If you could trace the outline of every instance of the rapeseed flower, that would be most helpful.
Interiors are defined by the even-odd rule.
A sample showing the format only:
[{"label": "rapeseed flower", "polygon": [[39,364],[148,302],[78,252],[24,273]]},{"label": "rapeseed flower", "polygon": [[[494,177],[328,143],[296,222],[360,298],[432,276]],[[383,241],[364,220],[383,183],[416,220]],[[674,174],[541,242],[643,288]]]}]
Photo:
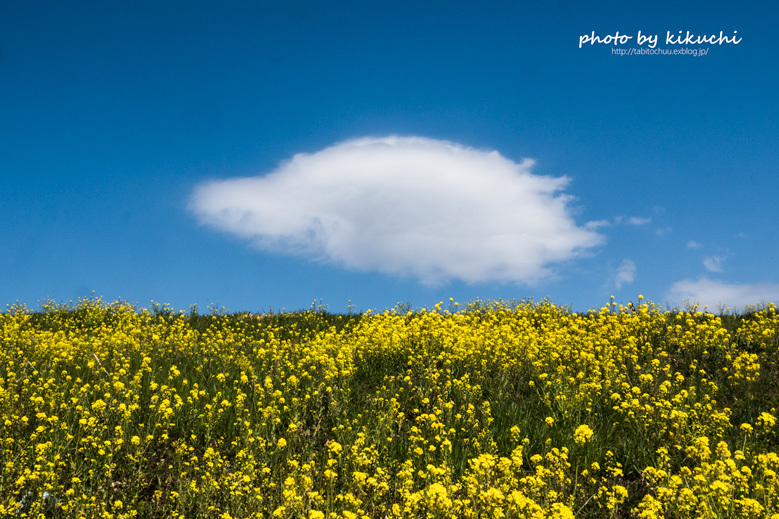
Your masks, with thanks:
[{"label": "rapeseed flower", "polygon": [[404,309],[346,317],[314,311],[266,316],[188,315],[158,308],[153,311],[87,299],[71,307],[52,305],[37,313],[14,307],[0,317],[0,489],[0,512],[12,515],[23,508],[28,515],[55,513],[75,517],[311,517],[574,517],[574,509],[581,517],[771,517],[779,513],[779,462],[776,421],[779,344],[779,316],[772,305],[749,316],[726,319],[702,312],[665,312],[640,298],[637,308],[609,306],[581,315],[550,303],[476,302],[413,312]]},{"label": "rapeseed flower", "polygon": [[575,431],[573,436],[574,440],[577,445],[582,445],[588,442],[592,437],[594,433],[588,425],[584,424],[578,427]]}]

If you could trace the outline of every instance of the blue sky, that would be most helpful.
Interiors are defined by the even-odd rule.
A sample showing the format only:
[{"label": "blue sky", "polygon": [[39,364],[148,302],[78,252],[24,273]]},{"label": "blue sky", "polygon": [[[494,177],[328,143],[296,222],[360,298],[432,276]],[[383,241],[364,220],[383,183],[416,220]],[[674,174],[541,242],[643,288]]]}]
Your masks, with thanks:
[{"label": "blue sky", "polygon": [[[46,298],[61,302],[92,295],[149,306],[153,300],[187,311],[192,304],[255,312],[304,309],[321,302],[333,311],[384,309],[406,302],[417,308],[449,300],[546,298],[581,311],[638,298],[682,307],[687,298],[715,307],[779,300],[776,228],[779,187],[779,118],[776,22],[779,9],[774,3],[685,5],[681,2],[627,3],[554,1],[531,7],[521,2],[137,2],[10,2],[0,3],[0,169],[3,224],[0,228],[0,303],[36,306]],[[667,32],[737,37],[740,43],[680,45],[666,42]],[[658,37],[656,48],[702,54],[618,55],[638,48],[637,31]],[[579,44],[580,37],[594,33],[603,40],[617,32],[633,37],[623,44]]]}]

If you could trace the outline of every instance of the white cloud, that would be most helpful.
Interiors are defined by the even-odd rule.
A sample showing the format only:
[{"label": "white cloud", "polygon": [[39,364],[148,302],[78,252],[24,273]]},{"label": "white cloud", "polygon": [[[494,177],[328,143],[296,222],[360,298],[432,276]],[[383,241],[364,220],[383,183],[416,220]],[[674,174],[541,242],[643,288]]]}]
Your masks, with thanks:
[{"label": "white cloud", "polygon": [[365,138],[344,142],[312,154],[298,154],[265,176],[208,182],[196,186],[189,205],[201,223],[244,238],[261,249],[303,255],[354,269],[413,276],[430,285],[458,279],[468,282],[499,281],[533,283],[551,274],[551,265],[584,255],[606,240],[591,228],[577,226],[569,211],[570,196],[563,193],[569,178],[532,175],[533,160],[514,162],[493,151],[484,151],[426,137],[393,137]]},{"label": "white cloud", "polygon": [[672,285],[667,295],[667,299],[673,304],[680,305],[687,301],[696,302],[704,306],[708,306],[710,310],[725,306],[735,309],[743,310],[744,306],[779,301],[779,284],[769,283],[739,284],[730,284],[705,278],[695,281],[686,279],[677,282]]},{"label": "white cloud", "polygon": [[615,285],[618,290],[622,288],[626,284],[632,283],[635,279],[637,269],[635,263],[629,259],[624,259],[617,269],[615,281]]},{"label": "white cloud", "polygon": [[703,263],[706,269],[711,272],[722,272],[722,263],[724,260],[724,258],[717,256],[713,256],[711,257],[707,257],[703,259]]},{"label": "white cloud", "polygon": [[586,227],[589,229],[595,229],[601,227],[617,226],[623,224],[637,226],[645,225],[651,223],[651,218],[645,218],[632,216],[627,218],[623,216],[615,216],[612,220],[604,219],[595,221],[587,222]]},{"label": "white cloud", "polygon": [[602,227],[608,227],[612,225],[607,219],[601,219],[603,220],[591,221],[586,223],[584,228],[591,230],[595,230]]},{"label": "white cloud", "polygon": [[686,247],[690,249],[697,249],[701,247],[701,244],[693,240],[689,240],[686,246]]}]

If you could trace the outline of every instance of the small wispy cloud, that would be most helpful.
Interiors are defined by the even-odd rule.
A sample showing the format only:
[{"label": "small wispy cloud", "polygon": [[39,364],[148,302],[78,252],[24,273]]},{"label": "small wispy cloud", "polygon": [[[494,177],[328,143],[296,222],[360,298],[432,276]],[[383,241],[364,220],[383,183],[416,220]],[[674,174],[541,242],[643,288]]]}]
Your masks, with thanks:
[{"label": "small wispy cloud", "polygon": [[606,219],[601,219],[603,220],[591,221],[586,223],[584,227],[591,230],[595,230],[604,227],[609,227],[613,223]]},{"label": "small wispy cloud", "polygon": [[614,225],[618,225],[623,224],[636,226],[645,225],[651,223],[652,219],[648,218],[633,216],[626,217],[624,216],[617,216],[613,218],[611,223]]},{"label": "small wispy cloud", "polygon": [[711,272],[722,272],[722,265],[724,258],[720,256],[713,256],[711,257],[705,257],[703,260],[704,267]]},{"label": "small wispy cloud", "polygon": [[779,284],[771,283],[733,284],[709,279],[704,277],[697,280],[691,280],[687,279],[676,282],[670,288],[667,294],[667,298],[672,304],[681,305],[687,301],[696,302],[711,309],[729,307],[733,309],[743,309],[745,306],[771,302],[776,303],[779,299]]},{"label": "small wispy cloud", "polygon": [[604,219],[587,222],[584,226],[589,229],[596,229],[604,227],[613,227],[621,225],[640,226],[650,224],[653,220],[650,218],[637,217],[635,216],[627,217],[619,215],[621,216],[616,216],[611,219]]},{"label": "small wispy cloud", "polygon": [[637,269],[634,261],[625,258],[617,268],[615,280],[615,287],[619,290],[625,285],[631,283],[635,280]]},{"label": "small wispy cloud", "polygon": [[687,248],[692,249],[697,249],[701,247],[701,245],[700,243],[693,240],[690,240],[686,245]]},{"label": "small wispy cloud", "polygon": [[189,206],[201,223],[245,239],[260,249],[305,256],[352,269],[413,276],[426,284],[439,284],[456,279],[471,282],[502,281],[532,284],[552,274],[554,265],[588,254],[606,240],[592,225],[577,226],[568,207],[573,198],[563,192],[570,179],[531,174],[533,160],[514,162],[493,151],[478,150],[450,142],[418,137],[394,137],[364,138],[344,142],[312,154],[298,154],[265,176],[211,181],[196,186]]}]

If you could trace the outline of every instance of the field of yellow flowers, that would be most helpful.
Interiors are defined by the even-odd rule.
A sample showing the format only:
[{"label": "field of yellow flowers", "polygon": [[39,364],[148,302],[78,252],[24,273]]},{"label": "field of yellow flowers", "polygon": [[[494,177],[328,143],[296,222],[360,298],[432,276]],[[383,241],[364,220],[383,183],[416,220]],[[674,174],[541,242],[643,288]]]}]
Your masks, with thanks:
[{"label": "field of yellow flowers", "polygon": [[141,518],[441,518],[445,517],[590,518],[779,518],[779,365],[779,314],[772,304],[744,315],[717,315],[690,310],[669,312],[645,303],[578,314],[548,302],[473,302],[461,308],[455,303],[409,312],[401,309],[358,315],[333,315],[320,310],[270,315],[180,312],[156,304],[151,310],[92,298],[66,305],[46,303],[40,312],[12,305],[0,318],[0,517]]}]

